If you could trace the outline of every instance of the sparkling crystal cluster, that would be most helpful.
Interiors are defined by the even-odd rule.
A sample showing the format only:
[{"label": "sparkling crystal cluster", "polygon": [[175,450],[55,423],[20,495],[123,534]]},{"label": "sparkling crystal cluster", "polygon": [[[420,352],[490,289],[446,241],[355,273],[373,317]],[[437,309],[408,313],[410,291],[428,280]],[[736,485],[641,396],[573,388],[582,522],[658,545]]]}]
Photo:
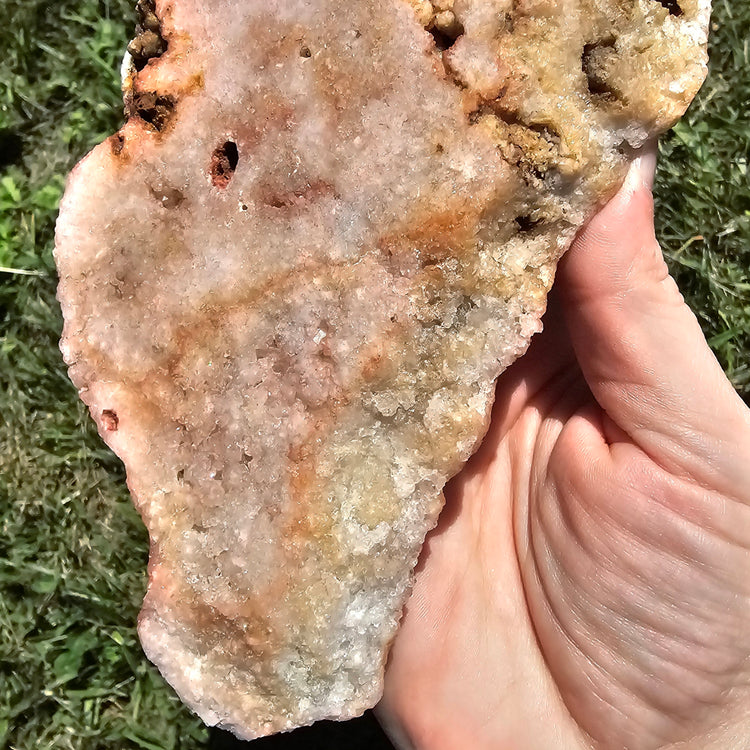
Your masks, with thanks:
[{"label": "sparkling crystal cluster", "polygon": [[56,251],[65,324],[62,349],[72,377],[105,439],[126,465],[130,490],[151,535],[150,582],[138,626],[144,649],[183,699],[205,719],[248,739],[330,717],[351,718],[379,700],[385,662],[424,537],[441,511],[443,485],[471,455],[486,429],[496,377],[523,352],[539,326],[556,263],[581,224],[618,188],[634,150],[680,117],[705,76],[709,0],[138,0],[139,24],[125,68],[126,124],[75,168],[61,208]]}]

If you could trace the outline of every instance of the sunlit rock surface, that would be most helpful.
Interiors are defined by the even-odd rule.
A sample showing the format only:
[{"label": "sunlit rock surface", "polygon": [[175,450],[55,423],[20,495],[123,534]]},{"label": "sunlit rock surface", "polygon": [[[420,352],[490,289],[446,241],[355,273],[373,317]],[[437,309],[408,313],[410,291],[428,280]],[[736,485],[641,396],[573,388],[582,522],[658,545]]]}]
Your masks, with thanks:
[{"label": "sunlit rock surface", "polygon": [[150,584],[138,626],[144,649],[185,701],[205,719],[248,739],[328,717],[350,718],[376,703],[381,693],[383,668],[422,542],[442,506],[441,488],[475,449],[486,428],[496,376],[523,352],[539,326],[556,263],[578,228],[620,184],[633,149],[680,117],[704,77],[708,0],[155,0],[142,0],[125,88],[127,123],[74,170],[61,210],[56,251],[65,324],[62,347],[70,374],[107,442],[127,466],[129,487],[151,535]]}]

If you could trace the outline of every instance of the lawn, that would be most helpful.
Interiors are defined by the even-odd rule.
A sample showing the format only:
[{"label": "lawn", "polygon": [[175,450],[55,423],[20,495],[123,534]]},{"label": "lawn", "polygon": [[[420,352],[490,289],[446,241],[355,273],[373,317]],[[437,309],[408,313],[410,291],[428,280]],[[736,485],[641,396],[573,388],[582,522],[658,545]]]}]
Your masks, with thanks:
[{"label": "lawn", "polygon": [[[56,279],[52,257],[54,220],[67,172],[86,151],[118,127],[122,115],[117,68],[133,23],[132,0],[1,0],[0,9],[0,267],[0,699],[0,749],[105,748],[188,749],[206,747],[208,735],[143,658],[133,626],[145,587],[146,534],[128,499],[121,464],[102,444],[66,375],[57,346],[62,321],[54,298]],[[750,187],[748,178],[750,78],[750,3],[718,0],[715,7],[710,77],[686,118],[662,142],[660,167],[656,186],[658,231],[673,272],[732,382],[746,401],[750,401]]]}]

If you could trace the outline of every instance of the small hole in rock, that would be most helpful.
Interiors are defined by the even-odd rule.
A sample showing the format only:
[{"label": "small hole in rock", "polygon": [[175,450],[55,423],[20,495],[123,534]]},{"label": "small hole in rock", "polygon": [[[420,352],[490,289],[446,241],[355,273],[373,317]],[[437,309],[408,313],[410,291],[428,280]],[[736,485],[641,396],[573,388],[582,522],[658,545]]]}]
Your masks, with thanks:
[{"label": "small hole in rock", "polygon": [[669,13],[671,15],[679,17],[683,14],[682,8],[680,6],[677,0],[657,0]]},{"label": "small hole in rock", "polygon": [[270,207],[279,209],[287,207],[293,205],[291,202],[280,195],[272,194],[267,199],[265,202]]},{"label": "small hole in rock", "polygon": [[115,411],[106,409],[103,410],[101,420],[103,429],[108,432],[116,432],[119,427],[119,418]]},{"label": "small hole in rock", "polygon": [[437,49],[441,51],[448,50],[454,43],[456,41],[441,31],[436,29],[431,29],[430,32],[433,37]]},{"label": "small hole in rock", "polygon": [[162,131],[173,113],[176,103],[174,97],[167,95],[163,96],[153,92],[138,92],[126,106],[126,114],[128,118],[138,117],[150,125],[157,131]]},{"label": "small hole in rock", "polygon": [[464,32],[462,25],[455,17],[451,11],[438,14],[432,26],[428,30],[434,39],[436,48],[441,52],[450,49],[456,41]]},{"label": "small hole in rock", "polygon": [[435,152],[438,154],[443,154],[445,149],[443,145],[441,144],[437,144],[435,148]]},{"label": "small hole in rock", "polygon": [[216,187],[222,189],[226,188],[230,181],[235,171],[239,161],[239,155],[236,143],[228,141],[216,149],[213,153],[211,161],[211,172],[212,184]]},{"label": "small hole in rock", "polygon": [[184,480],[185,473],[185,469],[179,469],[176,475],[178,482],[183,482]]},{"label": "small hole in rock", "polygon": [[584,45],[581,61],[582,69],[586,77],[589,92],[595,96],[605,100],[613,100],[617,98],[607,81],[603,59],[609,53],[614,51],[614,39],[610,39],[599,42]]},{"label": "small hole in rock", "polygon": [[528,232],[539,226],[542,222],[542,218],[535,219],[530,215],[516,217],[515,221],[518,227],[521,232]]},{"label": "small hole in rock", "polygon": [[312,53],[309,47],[305,46],[303,46],[300,50],[300,56],[304,58],[310,58],[312,57]]},{"label": "small hole in rock", "polygon": [[117,133],[111,137],[109,141],[111,150],[113,155],[117,157],[121,156],[125,145],[125,137],[121,133]]}]

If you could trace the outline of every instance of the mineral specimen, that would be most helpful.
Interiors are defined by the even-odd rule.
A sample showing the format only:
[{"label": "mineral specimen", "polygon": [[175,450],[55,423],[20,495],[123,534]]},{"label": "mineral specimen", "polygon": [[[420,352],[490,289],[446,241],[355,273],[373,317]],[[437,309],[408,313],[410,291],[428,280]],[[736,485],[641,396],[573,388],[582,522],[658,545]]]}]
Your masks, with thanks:
[{"label": "mineral specimen", "polygon": [[634,149],[680,117],[704,77],[709,0],[144,0],[139,1],[140,20],[125,83],[127,124],[75,168],[60,212],[56,251],[65,324],[62,348],[71,375],[105,439],[126,465],[130,489],[151,535],[150,580],[138,628],[144,649],[180,695],[203,719],[249,739],[328,717],[350,718],[378,701],[389,642],[394,636],[422,541],[441,510],[443,485],[473,452],[486,429],[495,379],[525,348],[538,329],[557,261],[582,223],[620,184]]}]

